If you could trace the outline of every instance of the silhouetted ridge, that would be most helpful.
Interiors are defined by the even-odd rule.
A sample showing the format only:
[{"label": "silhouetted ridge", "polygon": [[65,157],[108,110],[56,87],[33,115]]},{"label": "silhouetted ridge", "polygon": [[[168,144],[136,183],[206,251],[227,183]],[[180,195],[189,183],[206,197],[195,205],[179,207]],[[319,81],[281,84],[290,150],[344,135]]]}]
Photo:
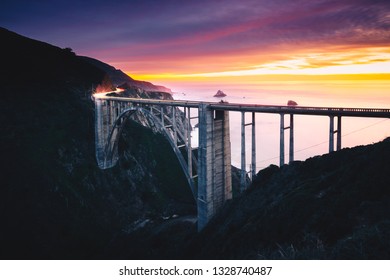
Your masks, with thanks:
[{"label": "silhouetted ridge", "polygon": [[[0,29],[0,38],[2,45],[0,56],[1,65],[0,86],[0,154],[6,159],[0,162],[0,245],[0,259],[85,259],[104,258],[103,251],[118,233],[130,231],[140,223],[176,214],[192,215],[195,211],[192,195],[185,177],[168,141],[163,136],[132,121],[127,120],[118,143],[120,157],[118,165],[108,170],[99,170],[95,158],[94,102],[90,99],[94,89],[101,85],[112,87],[112,83],[104,71],[74,54],[70,48],[63,49],[18,35],[5,29]],[[158,98],[160,93],[147,93]],[[170,94],[161,92],[161,96]]]},{"label": "silhouetted ridge", "polygon": [[81,57],[81,58],[102,70],[107,73],[110,78],[112,82],[115,86],[123,86],[124,84],[128,86],[135,86],[140,88],[146,91],[151,91],[160,92],[173,93],[170,89],[163,86],[153,84],[149,82],[136,80],[133,79],[129,76],[124,73],[120,70],[112,66],[93,58],[87,57]]},{"label": "silhouetted ridge", "polygon": [[118,96],[122,97],[139,98],[160,99],[169,100],[173,100],[173,98],[171,94],[167,92],[153,91],[147,91],[137,86],[127,84],[126,82],[125,84],[119,85],[118,88],[125,90],[120,92],[114,92],[107,95],[112,96]]},{"label": "silhouetted ridge", "polygon": [[20,84],[31,84],[44,82],[42,86],[58,83],[71,86],[78,83],[96,83],[102,80],[104,73],[103,71],[82,60],[72,52],[70,48],[62,49],[58,47],[22,36],[0,27],[0,37],[2,44],[2,50],[0,54],[1,61],[0,74],[2,86],[17,86]]}]

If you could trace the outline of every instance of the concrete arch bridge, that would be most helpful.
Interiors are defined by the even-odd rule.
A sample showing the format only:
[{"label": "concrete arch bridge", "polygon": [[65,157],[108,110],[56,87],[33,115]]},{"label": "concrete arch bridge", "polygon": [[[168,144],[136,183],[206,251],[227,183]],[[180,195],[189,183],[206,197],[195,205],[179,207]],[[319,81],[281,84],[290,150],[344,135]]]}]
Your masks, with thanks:
[{"label": "concrete arch bridge", "polygon": [[[262,113],[280,114],[280,165],[285,164],[285,147],[284,132],[289,129],[289,162],[294,161],[294,115],[325,116],[329,118],[329,152],[334,151],[336,138],[336,149],[341,150],[342,134],[342,117],[390,118],[390,109],[362,108],[340,108],[292,106],[239,104],[227,103],[145,99],[110,96],[103,94],[94,94],[95,108],[95,139],[96,157],[98,165],[102,170],[113,167],[118,162],[118,141],[125,122],[131,117],[135,117],[141,124],[165,135],[177,157],[196,201],[198,212],[198,229],[201,230],[220,208],[225,201],[232,198],[231,165],[231,151],[229,117],[229,111],[237,111],[241,113],[241,191],[246,188],[246,139],[245,126],[252,126],[251,141],[251,179],[256,175],[256,146],[255,113]],[[194,117],[198,119],[199,128],[198,153],[194,153],[191,141],[191,121]],[[253,116],[250,123],[245,123],[245,116],[248,112]],[[285,125],[285,115],[289,116],[288,126]],[[335,117],[337,121],[335,129]]]}]

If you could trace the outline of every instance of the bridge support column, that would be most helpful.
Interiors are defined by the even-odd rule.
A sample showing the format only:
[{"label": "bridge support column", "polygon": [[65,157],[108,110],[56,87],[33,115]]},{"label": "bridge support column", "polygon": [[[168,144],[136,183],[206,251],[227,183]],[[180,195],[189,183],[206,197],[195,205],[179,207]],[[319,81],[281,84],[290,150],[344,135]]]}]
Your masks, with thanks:
[{"label": "bridge support column", "polygon": [[104,167],[104,159],[105,157],[104,152],[106,141],[106,140],[108,133],[106,133],[105,125],[104,124],[106,119],[103,110],[103,101],[99,99],[95,100],[95,153],[97,162],[99,167],[102,168]]},{"label": "bridge support column", "polygon": [[245,112],[241,112],[241,166],[240,185],[240,191],[243,192],[246,188],[246,152],[245,143],[246,145],[245,138]]},{"label": "bridge support column", "polygon": [[289,163],[293,162],[294,160],[294,115],[292,114],[290,114],[290,133],[289,142],[290,140],[289,147]]},{"label": "bridge support column", "polygon": [[334,150],[334,116],[330,116],[330,120],[329,137],[329,153],[333,152]]},{"label": "bridge support column", "polygon": [[338,116],[337,119],[337,151],[341,150],[341,141],[342,137],[341,120],[341,116]]},{"label": "bridge support column", "polygon": [[164,121],[164,108],[162,105],[160,108],[161,120],[161,121],[163,128],[165,126]]},{"label": "bridge support column", "polygon": [[[107,150],[110,150],[112,143],[108,139],[113,125],[116,119],[116,111],[113,106],[112,102],[99,99],[95,99],[95,136],[96,158],[99,168],[104,169],[110,168],[114,166],[118,160],[117,150],[113,150],[109,157],[107,157]],[[115,129],[112,133],[114,138],[119,130]]]},{"label": "bridge support column", "polygon": [[256,175],[256,139],[255,120],[255,114],[256,113],[252,112],[252,152],[251,157],[252,155],[251,162],[251,177],[252,181],[253,181]]},{"label": "bridge support column", "polygon": [[[192,155],[191,136],[191,116],[190,107],[188,107],[188,114],[186,127],[187,135],[187,144],[188,142],[187,148],[188,146],[187,152],[188,170],[189,175],[192,179],[193,174],[192,167]],[[186,111],[186,108],[184,108],[184,111]]]},{"label": "bridge support column", "polygon": [[329,153],[334,151],[334,134],[338,133],[337,134],[337,142],[336,147],[337,151],[341,150],[342,144],[342,123],[341,116],[337,116],[337,130],[334,129],[334,116],[329,116],[330,118],[330,122],[329,141]]},{"label": "bridge support column", "polygon": [[176,107],[172,106],[172,122],[171,120],[174,136],[174,142],[176,146],[177,144],[177,131],[176,116],[175,111],[176,113]]},{"label": "bridge support column", "polygon": [[280,167],[284,165],[285,161],[284,156],[285,147],[284,146],[284,132],[285,128],[284,123],[284,114],[280,114]]},{"label": "bridge support column", "polygon": [[208,222],[220,208],[226,200],[231,199],[232,195],[231,186],[231,153],[229,123],[229,111],[217,111],[211,110],[207,104],[199,104],[199,135],[198,190],[198,197],[197,201],[198,207],[198,231],[202,230]]},{"label": "bridge support column", "polygon": [[293,162],[294,160],[294,115],[290,113],[290,126],[286,127],[285,128],[284,115],[282,112],[280,115],[281,116],[280,125],[280,166],[283,166],[285,163],[285,136],[284,132],[287,128],[288,129],[290,130],[289,139],[289,163]]}]

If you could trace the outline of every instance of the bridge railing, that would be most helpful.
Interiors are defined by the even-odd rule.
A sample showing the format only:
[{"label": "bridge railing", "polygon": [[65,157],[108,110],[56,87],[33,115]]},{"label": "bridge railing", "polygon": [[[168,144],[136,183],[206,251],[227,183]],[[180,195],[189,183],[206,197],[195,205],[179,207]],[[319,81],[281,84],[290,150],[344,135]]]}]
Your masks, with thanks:
[{"label": "bridge railing", "polygon": [[[339,107],[303,106],[293,105],[289,106],[285,105],[250,104],[221,102],[204,102],[200,101],[178,100],[143,99],[139,98],[133,98],[109,96],[99,96],[100,99],[131,102],[135,104],[155,104],[195,108],[199,108],[200,104],[207,104],[214,109],[234,111],[262,112],[267,113],[285,113],[323,115],[332,115],[334,114],[347,115],[351,112],[353,116],[359,116],[355,113],[362,113],[361,117],[370,117],[369,114],[377,114],[381,117],[386,116],[390,117],[390,108],[357,108]],[[377,115],[371,115],[374,117]]]}]

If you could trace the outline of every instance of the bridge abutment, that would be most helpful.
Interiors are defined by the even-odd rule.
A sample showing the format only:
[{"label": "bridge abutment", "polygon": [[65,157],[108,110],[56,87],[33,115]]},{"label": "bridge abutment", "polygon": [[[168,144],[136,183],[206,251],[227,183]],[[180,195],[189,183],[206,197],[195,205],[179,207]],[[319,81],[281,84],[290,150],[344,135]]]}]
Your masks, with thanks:
[{"label": "bridge abutment", "polygon": [[95,136],[96,158],[99,168],[104,169],[114,167],[118,160],[118,155],[116,149],[111,149],[111,153],[108,157],[107,155],[109,147],[107,146],[112,145],[109,136],[111,132],[115,138],[117,130],[112,131],[113,124],[116,120],[118,113],[118,108],[111,102],[107,100],[95,99]]},{"label": "bridge abutment", "polygon": [[198,195],[197,199],[198,209],[198,230],[202,229],[221,207],[225,201],[232,198],[231,167],[231,152],[229,118],[229,112],[220,110],[211,110],[207,104],[200,104],[199,109],[199,142],[198,183]]}]

